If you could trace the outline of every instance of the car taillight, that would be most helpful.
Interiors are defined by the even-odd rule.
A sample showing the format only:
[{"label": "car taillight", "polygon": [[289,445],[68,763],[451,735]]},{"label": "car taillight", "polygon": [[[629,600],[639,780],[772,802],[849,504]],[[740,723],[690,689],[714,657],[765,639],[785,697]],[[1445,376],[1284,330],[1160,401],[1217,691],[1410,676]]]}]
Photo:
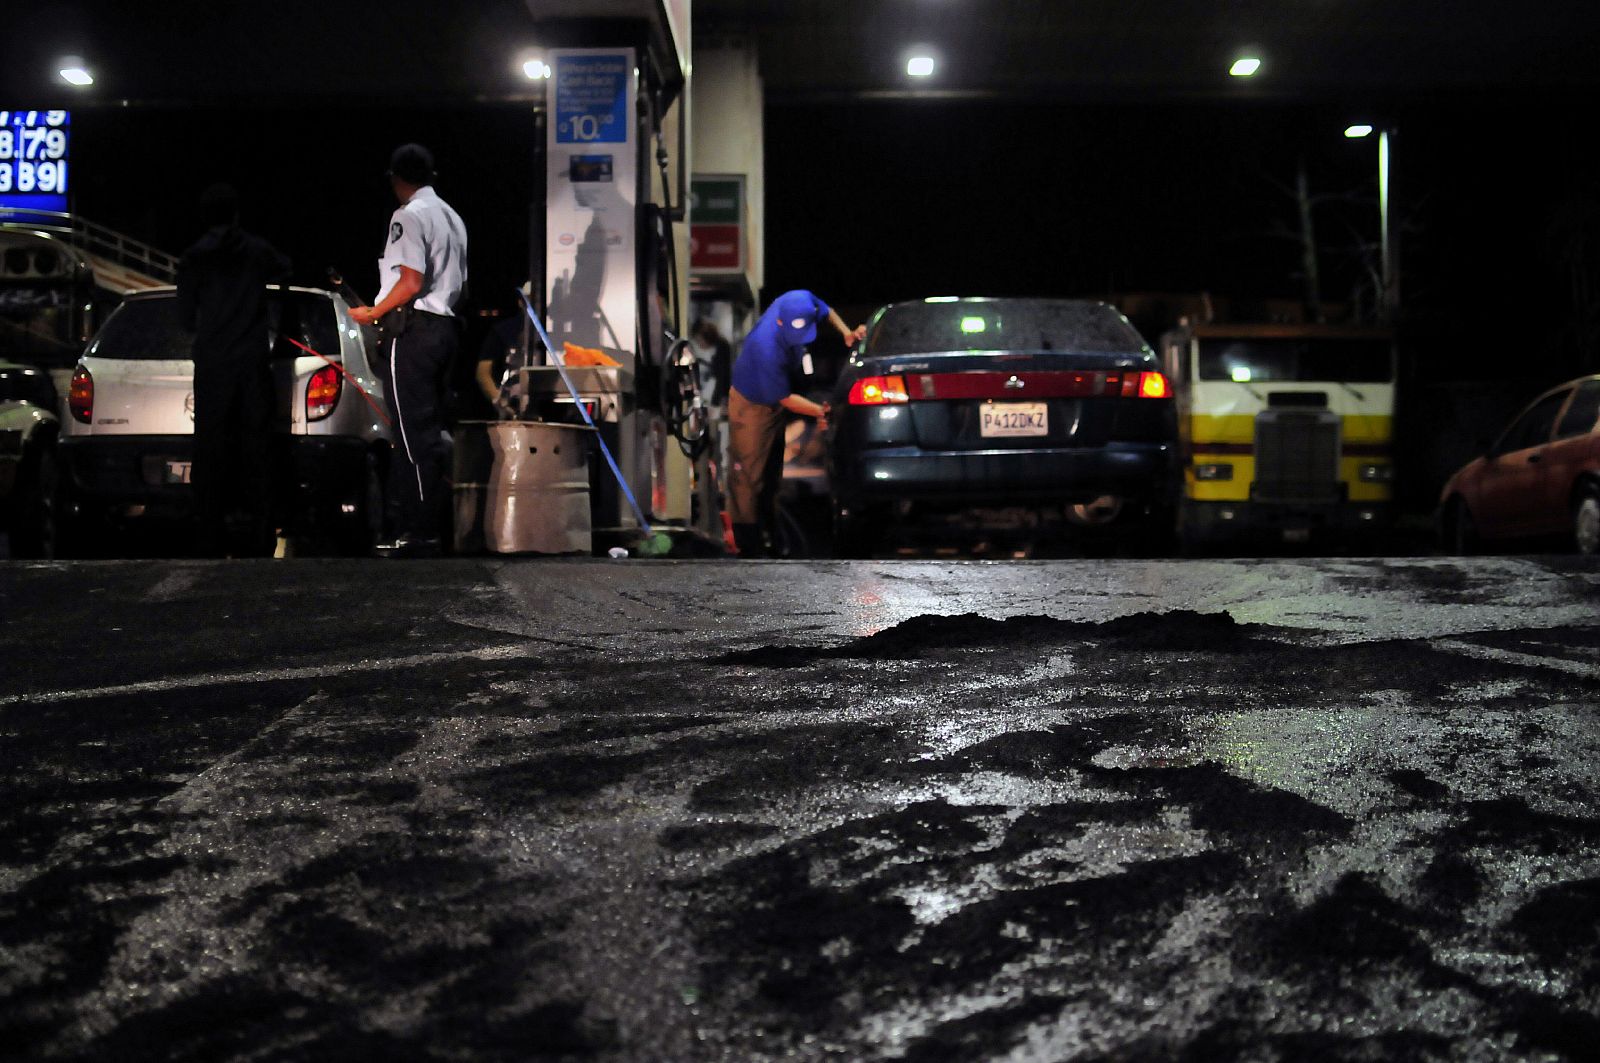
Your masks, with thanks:
[{"label": "car taillight", "polygon": [[1163,373],[1152,371],[1123,373],[1120,385],[1120,396],[1127,398],[1169,398],[1173,396],[1170,385]]},{"label": "car taillight", "polygon": [[1171,397],[1172,393],[1169,383],[1162,372],[1145,372],[1140,374],[1140,380],[1138,394],[1140,398],[1166,398]]},{"label": "car taillight", "polygon": [[899,375],[864,377],[853,383],[848,398],[849,405],[878,405],[906,403],[909,398],[904,377]]},{"label": "car taillight", "polygon": [[341,376],[337,368],[330,365],[317,370],[309,380],[306,393],[306,417],[308,422],[324,419],[332,414],[339,400],[342,386]]},{"label": "car taillight", "polygon": [[75,371],[70,383],[68,401],[69,410],[73,418],[80,423],[87,424],[91,423],[93,414],[94,388],[92,375],[87,368],[80,366]]}]

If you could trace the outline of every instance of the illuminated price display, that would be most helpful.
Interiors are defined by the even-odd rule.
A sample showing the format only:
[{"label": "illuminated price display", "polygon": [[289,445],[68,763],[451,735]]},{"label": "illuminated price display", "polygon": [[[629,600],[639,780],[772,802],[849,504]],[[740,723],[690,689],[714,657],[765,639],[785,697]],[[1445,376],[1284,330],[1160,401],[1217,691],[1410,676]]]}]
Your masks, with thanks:
[{"label": "illuminated price display", "polygon": [[63,110],[0,110],[0,206],[62,211],[67,209],[70,114]]}]

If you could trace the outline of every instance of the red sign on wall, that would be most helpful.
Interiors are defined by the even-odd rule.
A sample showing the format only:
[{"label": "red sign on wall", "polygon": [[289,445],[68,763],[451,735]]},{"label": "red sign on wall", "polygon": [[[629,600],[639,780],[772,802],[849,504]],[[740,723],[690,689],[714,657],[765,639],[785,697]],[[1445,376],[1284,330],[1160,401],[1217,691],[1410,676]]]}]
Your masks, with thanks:
[{"label": "red sign on wall", "polygon": [[697,270],[737,270],[742,268],[742,227],[736,224],[692,224],[691,229],[691,268]]}]

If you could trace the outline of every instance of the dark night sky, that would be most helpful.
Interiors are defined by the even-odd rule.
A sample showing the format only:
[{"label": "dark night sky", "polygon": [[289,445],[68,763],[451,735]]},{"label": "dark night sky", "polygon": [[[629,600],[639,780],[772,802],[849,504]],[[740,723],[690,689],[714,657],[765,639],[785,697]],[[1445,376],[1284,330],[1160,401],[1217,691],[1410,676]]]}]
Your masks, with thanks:
[{"label": "dark night sky", "polygon": [[[768,282],[773,291],[804,283],[863,304],[933,294],[1075,294],[1208,291],[1235,297],[1298,297],[1298,244],[1272,232],[1295,223],[1294,201],[1286,192],[1303,153],[1312,193],[1338,197],[1316,206],[1325,299],[1346,299],[1363,272],[1356,244],[1377,241],[1376,138],[1348,140],[1341,130],[1360,113],[1335,107],[1228,103],[1149,106],[1015,106],[900,103],[770,112],[768,127]],[[1571,376],[1575,352],[1561,334],[1569,282],[1556,253],[1552,226],[1579,202],[1600,203],[1600,183],[1585,151],[1595,109],[1565,99],[1459,98],[1426,100],[1393,109],[1395,213],[1403,222],[1403,294],[1421,345],[1448,371]],[[1590,255],[1600,255],[1600,232],[1590,231]]]},{"label": "dark night sky", "polygon": [[[770,107],[767,118],[767,296],[793,286],[813,287],[834,303],[853,308],[932,294],[1101,294],[1136,291],[1196,292],[1243,297],[1298,295],[1296,245],[1270,231],[1294,222],[1293,201],[1276,186],[1292,184],[1296,157],[1304,155],[1313,193],[1353,195],[1318,207],[1326,299],[1346,298],[1360,271],[1353,244],[1376,239],[1376,140],[1346,141],[1340,131],[1359,114],[1336,107],[1232,102],[1065,105],[906,101]],[[78,211],[176,252],[197,235],[192,203],[210,180],[232,180],[245,194],[246,222],[291,253],[303,282],[320,282],[324,266],[337,263],[364,293],[373,287],[378,244],[392,203],[382,173],[393,144],[416,139],[434,147],[442,174],[438,188],[463,213],[471,231],[476,295],[493,303],[523,276],[535,122],[527,107],[505,104],[406,111],[370,109],[145,109],[84,111],[75,115],[74,162]],[[1387,113],[1396,128],[1396,211],[1404,220],[1404,294],[1425,354],[1445,372],[1558,379],[1577,371],[1576,348],[1563,331],[1570,284],[1553,249],[1552,225],[1580,202],[1600,203],[1600,180],[1581,158],[1596,116],[1592,104],[1549,97],[1416,99]]]}]

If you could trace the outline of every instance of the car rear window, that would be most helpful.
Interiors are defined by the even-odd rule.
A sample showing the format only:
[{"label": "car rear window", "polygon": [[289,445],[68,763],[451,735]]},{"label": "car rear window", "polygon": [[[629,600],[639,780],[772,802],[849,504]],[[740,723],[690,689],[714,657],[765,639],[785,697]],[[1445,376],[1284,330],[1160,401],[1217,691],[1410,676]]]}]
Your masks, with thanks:
[{"label": "car rear window", "polygon": [[[128,300],[109,318],[89,348],[88,354],[98,357],[129,360],[190,359],[194,336],[181,325],[175,296]],[[332,358],[340,351],[334,308],[330,298],[311,292],[272,292],[268,296],[268,314],[274,358],[294,357],[304,353],[286,341],[288,336]]]},{"label": "car rear window", "polygon": [[1198,377],[1202,380],[1231,380],[1243,383],[1266,382],[1386,382],[1394,379],[1393,355],[1390,343],[1384,339],[1341,338],[1231,339],[1231,338],[1202,339],[1199,346]]},{"label": "car rear window", "polygon": [[1050,301],[972,300],[899,304],[887,308],[873,325],[865,350],[869,356],[970,351],[1051,351],[1113,353],[1138,353],[1146,349],[1142,337],[1113,307],[1088,301]]}]

